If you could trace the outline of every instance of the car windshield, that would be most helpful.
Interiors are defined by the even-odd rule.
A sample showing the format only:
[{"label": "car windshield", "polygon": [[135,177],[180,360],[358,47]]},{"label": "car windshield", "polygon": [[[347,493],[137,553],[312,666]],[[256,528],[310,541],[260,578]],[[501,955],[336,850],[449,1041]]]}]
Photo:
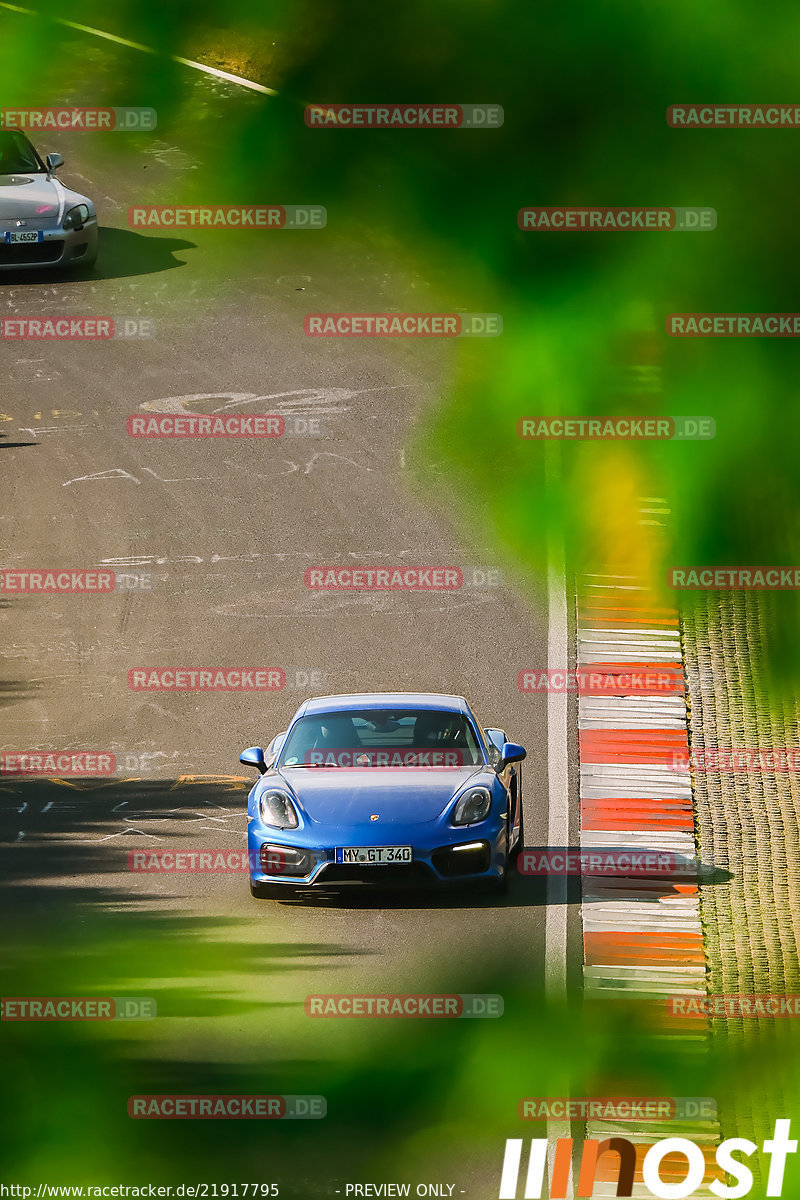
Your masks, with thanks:
[{"label": "car windshield", "polygon": [[429,709],[376,710],[370,709],[315,714],[303,717],[294,724],[283,745],[276,765],[280,767],[451,767],[480,765],[485,760],[471,724],[462,713]]},{"label": "car windshield", "polygon": [[39,172],[47,169],[31,144],[23,134],[13,131],[0,131],[0,175],[14,174],[22,172]]}]

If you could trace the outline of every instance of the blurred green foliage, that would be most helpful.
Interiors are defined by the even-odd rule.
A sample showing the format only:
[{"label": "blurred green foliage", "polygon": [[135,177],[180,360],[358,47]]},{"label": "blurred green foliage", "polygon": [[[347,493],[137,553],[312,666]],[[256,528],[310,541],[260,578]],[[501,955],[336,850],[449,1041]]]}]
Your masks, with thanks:
[{"label": "blurred green foliage", "polygon": [[[211,170],[147,185],[143,201],[324,203],[330,220],[313,253],[347,245],[355,256],[381,254],[424,282],[440,307],[503,314],[502,338],[460,344],[451,387],[428,417],[415,454],[420,486],[458,496],[464,518],[535,575],[542,572],[547,530],[563,527],[572,566],[611,562],[658,577],[668,563],[799,563],[796,393],[800,356],[796,340],[668,340],[663,321],[673,311],[791,311],[797,308],[794,269],[800,247],[795,190],[798,130],[672,130],[664,110],[675,102],[794,101],[800,10],[781,0],[765,11],[742,2],[554,5],[468,0],[388,5],[342,0],[319,5],[159,0],[86,0],[74,14],[53,0],[39,0],[41,18],[0,10],[0,102],[4,105],[75,103],[154,106],[159,110],[158,138],[197,155]],[[271,1011],[242,1015],[237,1066],[198,1051],[219,1044],[219,1025],[275,966],[269,954],[232,960],[213,927],[188,929],[183,919],[93,915],[85,942],[76,937],[88,917],[85,905],[66,899],[56,927],[45,918],[15,925],[3,969],[3,994],[22,994],[37,983],[29,947],[46,954],[50,992],[159,994],[165,1030],[160,1059],[147,1029],[21,1026],[3,1028],[5,1175],[91,1182],[268,1179],[280,1171],[317,1187],[358,1167],[358,1178],[456,1172],[468,1161],[499,1165],[504,1137],[540,1134],[514,1116],[519,1097],[578,1091],[614,1074],[623,1093],[726,1095],[760,1071],[781,1080],[780,1111],[752,1116],[760,1136],[797,1105],[796,1036],[788,1023],[774,1038],[688,1064],[656,1038],[631,1039],[630,1018],[549,1009],[521,963],[501,983],[467,964],[461,990],[503,991],[507,1011],[502,1021],[369,1027],[354,1054],[308,1060],[298,1035],[298,1061],[276,1061],[266,1036]],[[718,424],[713,443],[563,446],[559,488],[545,488],[541,447],[515,437],[520,415],[625,413],[712,415]],[[330,1116],[317,1126],[247,1122],[131,1124],[123,1107],[146,1075],[153,1091],[303,1091],[326,1093]],[[499,102],[506,121],[497,131],[317,131],[304,126],[306,102]],[[713,233],[522,233],[515,219],[520,206],[557,205],[712,205],[719,221]],[[215,37],[274,68],[278,98],[221,91],[168,58],[214,51]],[[774,662],[789,678],[798,674],[797,602],[780,595]],[[652,546],[639,525],[641,497],[665,497],[671,535]],[[71,18],[152,47],[156,56],[105,43],[46,18]],[[213,1011],[198,1016],[193,977],[200,968],[220,981]],[[110,134],[100,142],[109,162],[121,161],[143,141]]]}]

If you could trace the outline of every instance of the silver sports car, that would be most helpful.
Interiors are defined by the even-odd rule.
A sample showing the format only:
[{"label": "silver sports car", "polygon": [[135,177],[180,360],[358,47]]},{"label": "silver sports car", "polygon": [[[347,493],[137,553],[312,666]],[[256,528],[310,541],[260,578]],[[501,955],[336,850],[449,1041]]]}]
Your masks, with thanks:
[{"label": "silver sports car", "polygon": [[0,130],[0,271],[93,265],[97,257],[98,235],[96,210],[91,200],[65,187],[54,173],[63,162],[61,154],[49,154],[44,162],[26,136],[17,130]]}]

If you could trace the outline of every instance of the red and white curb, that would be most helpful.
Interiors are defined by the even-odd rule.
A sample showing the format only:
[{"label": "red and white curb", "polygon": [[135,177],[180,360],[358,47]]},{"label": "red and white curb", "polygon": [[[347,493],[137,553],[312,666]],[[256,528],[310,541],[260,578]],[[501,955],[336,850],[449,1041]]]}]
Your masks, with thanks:
[{"label": "red and white curb", "polygon": [[[628,877],[583,877],[581,909],[584,941],[584,985],[586,998],[640,998],[660,1013],[656,1037],[681,1039],[681,1050],[707,1047],[707,1021],[668,1017],[665,1004],[670,994],[706,994],[706,975],[698,890],[691,780],[687,769],[674,770],[674,754],[688,756],[687,715],[678,612],[663,606],[637,578],[588,573],[577,580],[577,665],[616,679],[607,695],[578,694],[580,751],[580,849],[640,848],[676,854],[688,864],[678,881],[640,875]],[[663,1122],[633,1126],[621,1122],[588,1120],[586,1137],[603,1139],[617,1135],[647,1145],[671,1134]],[[711,1163],[720,1132],[716,1120],[681,1129],[681,1133],[703,1147]],[[632,689],[631,674],[661,676],[659,693],[651,695]],[[598,1184],[594,1196],[616,1195],[612,1171]],[[636,1183],[633,1195],[649,1196],[647,1189]],[[713,1195],[704,1185],[694,1195]]]}]

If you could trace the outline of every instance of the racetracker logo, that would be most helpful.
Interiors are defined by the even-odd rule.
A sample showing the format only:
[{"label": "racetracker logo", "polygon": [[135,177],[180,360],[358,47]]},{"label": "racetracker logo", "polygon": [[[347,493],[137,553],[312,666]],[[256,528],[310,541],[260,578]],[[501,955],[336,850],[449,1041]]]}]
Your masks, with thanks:
[{"label": "racetracker logo", "polygon": [[60,569],[19,570],[13,569],[0,569],[0,592],[5,593],[30,594],[97,594],[114,592],[116,585],[115,572]]},{"label": "racetracker logo", "polygon": [[692,231],[710,231],[717,226],[717,214],[713,208],[670,207],[666,208],[626,207],[529,207],[518,211],[518,227],[524,231],[544,230],[553,231],[665,231],[669,230]]},{"label": "racetracker logo", "polygon": [[800,567],[768,566],[725,567],[694,566],[671,568],[667,574],[667,584],[674,589],[701,590],[794,590],[800,588]]},{"label": "racetracker logo", "polygon": [[47,108],[13,109],[0,109],[0,128],[31,131],[68,130],[117,131],[153,131],[157,125],[157,114],[154,108],[128,107],[94,108],[82,107],[51,107]]},{"label": "racetracker logo", "polygon": [[314,590],[401,590],[414,591],[418,590],[451,591],[459,590],[463,584],[463,573],[459,568],[447,567],[368,567],[352,568],[324,566],[307,568],[304,575],[305,587]]},{"label": "racetracker logo", "polygon": [[667,997],[667,1010],[671,1015],[694,1018],[717,1017],[740,1019],[759,1018],[779,1018],[800,1017],[800,994],[718,994],[704,996],[688,995]]},{"label": "racetracker logo", "polygon": [[328,766],[362,768],[385,768],[404,767],[425,768],[474,766],[473,754],[457,749],[444,750],[414,749],[375,749],[329,748],[331,749],[307,751],[303,761],[310,766]]},{"label": "racetracker logo", "polygon": [[0,1021],[80,1021],[143,1020],[154,1019],[157,1015],[157,1004],[155,999],[147,997],[94,998],[80,997],[3,997],[0,1001]]},{"label": "racetracker logo", "polygon": [[763,313],[674,313],[668,315],[665,322],[666,332],[673,337],[800,337],[800,313]]},{"label": "racetracker logo", "polygon": [[670,876],[695,865],[672,853],[639,847],[630,848],[584,847],[533,847],[523,849],[517,860],[517,869],[520,874],[529,875],[628,876],[632,875],[659,876]]},{"label": "racetracker logo", "polygon": [[533,1121],[554,1120],[603,1120],[626,1121],[659,1120],[711,1120],[717,1117],[717,1102],[709,1097],[606,1097],[532,1097],[520,1099],[518,1103],[518,1115],[520,1119]]},{"label": "racetracker logo", "polygon": [[373,995],[337,994],[308,995],[305,1000],[305,1012],[308,1017],[331,1018],[339,1017],[352,1018],[422,1018],[426,1017],[445,1018],[499,1017],[503,1015],[504,1005],[502,996],[491,994],[397,994]]},{"label": "racetracker logo", "polygon": [[671,769],[675,771],[692,771],[698,773],[716,774],[744,772],[748,773],[797,772],[800,768],[800,749],[792,747],[774,748],[716,748],[704,750],[693,748],[691,753],[673,753]]},{"label": "racetracker logo", "polygon": [[115,339],[148,338],[154,334],[154,321],[130,318],[92,317],[77,318],[56,316],[47,318],[31,317],[0,318],[0,336],[3,340],[94,341]]},{"label": "racetracker logo", "polygon": [[536,416],[517,419],[517,435],[524,439],[549,440],[704,440],[715,437],[716,432],[715,421],[709,417],[669,417],[659,418],[603,416],[593,418]]},{"label": "racetracker logo", "polygon": [[0,775],[29,775],[55,777],[66,776],[111,776],[116,770],[116,758],[112,753],[67,751],[59,752],[24,751],[26,752],[0,752]]},{"label": "racetracker logo", "polygon": [[674,128],[774,128],[778,127],[791,128],[800,127],[800,106],[794,105],[759,104],[731,105],[727,104],[697,104],[693,105],[670,105],[666,111],[667,124]]},{"label": "racetracker logo", "polygon": [[495,337],[502,333],[503,323],[500,314],[416,313],[316,313],[304,317],[304,330],[307,336],[318,337]]},{"label": "racetracker logo", "polygon": [[[236,873],[250,870],[261,871],[260,854],[243,849],[208,850],[192,851],[168,849],[128,851],[127,856],[127,869],[139,873]],[[286,864],[286,858],[275,848],[270,851],[269,867],[278,869]]]},{"label": "racetracker logo", "polygon": [[573,670],[537,669],[521,670],[518,675],[518,690],[524,693],[573,693],[592,696],[636,693],[643,695],[684,692],[685,688],[682,668],[665,666],[661,664],[627,663],[622,666],[614,664],[594,664],[590,667],[578,667]]},{"label": "racetracker logo", "polygon": [[126,427],[129,436],[144,438],[240,438],[248,437],[265,438],[281,437],[285,432],[284,418],[276,414],[227,414],[223,416],[204,416],[196,415],[174,416],[150,416],[132,415],[127,418]]},{"label": "racetracker logo", "polygon": [[133,668],[127,673],[128,686],[132,691],[280,691],[285,687],[286,677],[283,668],[207,668],[167,667],[163,668]]},{"label": "racetracker logo", "polygon": [[204,1095],[160,1094],[131,1096],[127,1103],[128,1116],[135,1119],[321,1119],[327,1115],[326,1097],[317,1095],[233,1095],[211,1094]]},{"label": "racetracker logo", "polygon": [[[735,1200],[748,1194],[753,1187],[754,1173],[733,1154],[749,1157],[759,1148],[755,1142],[739,1138],[724,1140],[715,1149],[715,1163],[707,1163],[703,1148],[682,1137],[665,1138],[649,1145],[614,1136],[603,1141],[589,1139],[584,1142],[576,1191],[578,1197],[590,1197],[593,1193],[599,1159],[612,1151],[619,1169],[616,1196],[631,1196],[635,1178],[640,1178],[637,1166],[637,1144],[640,1152],[641,1180],[650,1193],[661,1200],[684,1200],[710,1179],[716,1180],[710,1186],[715,1195]],[[765,1195],[781,1197],[787,1155],[797,1153],[798,1141],[789,1139],[790,1119],[776,1120],[772,1139],[764,1141],[762,1151],[771,1157]],[[555,1200],[566,1197],[573,1157],[573,1138],[558,1138],[552,1158],[548,1195]],[[523,1144],[522,1139],[507,1139],[505,1146],[498,1200],[518,1200]],[[531,1139],[529,1160],[524,1182],[524,1200],[537,1200],[541,1197],[548,1160],[548,1139]],[[726,1174],[734,1175],[736,1186],[729,1186],[724,1182]]]},{"label": "racetracker logo", "polygon": [[182,228],[186,227],[245,229],[323,229],[328,221],[325,207],[318,205],[275,205],[269,206],[235,205],[189,206],[130,206],[127,215],[128,225],[133,228]]},{"label": "racetracker logo", "polygon": [[490,104],[312,104],[305,106],[305,124],[312,128],[428,129],[437,128],[499,128],[504,122],[504,110],[500,105]]}]

